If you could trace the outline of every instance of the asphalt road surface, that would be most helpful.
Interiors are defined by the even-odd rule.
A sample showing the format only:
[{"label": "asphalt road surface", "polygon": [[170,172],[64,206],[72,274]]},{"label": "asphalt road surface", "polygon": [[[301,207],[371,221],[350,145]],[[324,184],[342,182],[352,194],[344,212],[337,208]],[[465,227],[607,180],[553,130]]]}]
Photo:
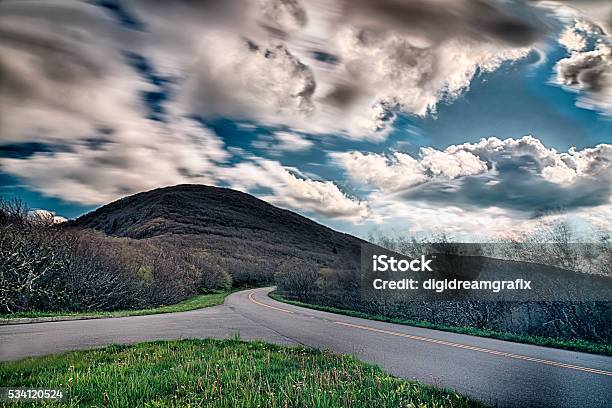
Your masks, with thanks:
[{"label": "asphalt road surface", "polygon": [[96,347],[117,343],[130,343],[162,339],[197,338],[225,338],[239,332],[243,340],[262,340],[274,343],[292,345],[300,344],[355,355],[360,359],[380,365],[389,373],[408,379],[416,379],[433,385],[447,387],[491,405],[503,407],[612,407],[612,357],[594,355],[380,322],[312,310],[276,302],[266,295],[272,288],[241,291],[229,296],[224,305],[187,312],[145,316],[27,324],[0,326],[0,360],[13,360],[25,357]]}]

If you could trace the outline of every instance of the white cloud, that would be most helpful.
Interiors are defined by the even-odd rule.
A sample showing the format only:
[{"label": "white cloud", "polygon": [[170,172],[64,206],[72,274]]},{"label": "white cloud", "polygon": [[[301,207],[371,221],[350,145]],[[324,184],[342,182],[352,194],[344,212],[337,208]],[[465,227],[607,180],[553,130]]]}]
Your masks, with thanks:
[{"label": "white cloud", "polygon": [[279,155],[285,152],[295,152],[306,151],[310,149],[314,146],[313,142],[302,135],[291,132],[279,131],[271,135],[260,135],[257,140],[252,143],[253,147],[266,150],[270,154],[275,155]]},{"label": "white cloud", "polygon": [[595,110],[607,116],[612,115],[612,38],[609,33],[612,26],[612,20],[606,16],[612,16],[612,2],[576,1],[570,1],[564,2],[548,1],[541,4],[553,10],[566,25],[565,29],[561,33],[558,40],[560,44],[566,48],[570,55],[556,62],[554,75],[552,82],[579,94],[576,105],[582,108]]},{"label": "white cloud", "polygon": [[461,240],[480,242],[492,239],[506,239],[517,238],[546,224],[555,222],[566,216],[559,214],[553,214],[535,219],[526,217],[522,214],[509,212],[505,209],[494,207],[478,209],[467,209],[457,206],[441,204],[437,206],[418,202],[407,202],[395,199],[389,196],[380,196],[372,200],[372,211],[380,216],[382,225],[398,226],[409,235],[426,235],[443,233],[448,236]]},{"label": "white cloud", "polygon": [[[566,183],[574,181],[577,177],[589,177],[598,178],[604,181],[612,181],[612,145],[608,144],[602,144],[592,148],[588,148],[578,151],[574,148],[570,148],[568,152],[559,154],[560,162],[556,161],[555,165],[549,166],[543,169],[543,176],[553,182],[562,183]],[[547,172],[552,173],[547,176]],[[559,174],[564,174],[560,178]]]},{"label": "white cloud", "polygon": [[190,118],[176,106],[164,105],[166,123],[149,119],[149,108],[143,100],[144,92],[162,93],[167,92],[133,67],[125,53],[142,47],[142,35],[122,28],[103,9],[92,4],[64,1],[48,3],[8,1],[0,3],[0,53],[0,74],[3,80],[0,89],[0,119],[3,143],[32,141],[52,148],[25,158],[0,158],[1,171],[18,177],[34,189],[47,195],[85,204],[101,204],[132,193],[161,186],[194,181],[212,182],[211,170],[229,157],[220,138]]},{"label": "white cloud", "polygon": [[462,39],[449,39],[437,45],[422,47],[415,39],[401,34],[369,32],[350,27],[340,32],[336,38],[338,56],[346,62],[344,69],[356,87],[360,87],[362,92],[371,94],[374,105],[383,103],[392,106],[398,106],[402,111],[422,116],[434,111],[439,101],[452,101],[466,91],[477,71],[490,72],[499,68],[504,61],[513,61],[525,57],[531,49],[503,46],[499,44]]},{"label": "white cloud", "polygon": [[260,2],[261,6],[261,15],[264,21],[264,24],[268,24],[277,29],[287,32],[294,32],[304,27],[307,22],[307,16],[305,11],[297,0],[264,0]]},{"label": "white cloud", "polygon": [[452,145],[442,151],[429,147],[421,148],[417,159],[403,152],[394,152],[388,155],[369,153],[353,152],[330,153],[331,158],[343,168],[353,181],[385,191],[395,191],[413,187],[439,178],[452,179],[494,171],[497,163],[504,158],[520,158],[526,155],[533,158],[538,164],[538,173],[546,180],[560,184],[570,184],[580,177],[595,177],[606,181],[611,178],[612,145],[604,144],[578,151],[574,147],[563,153],[559,153],[554,149],[545,147],[541,141],[531,136],[525,136],[519,139],[510,138],[503,140],[494,137],[483,139],[476,143],[466,143],[459,145]]},{"label": "white cloud", "polygon": [[356,222],[362,221],[368,217],[369,210],[366,202],[350,197],[339,189],[337,185],[330,181],[320,181],[302,177],[298,177],[299,173],[294,169],[288,168],[275,161],[258,158],[253,158],[248,162],[242,162],[232,167],[218,168],[217,175],[218,179],[229,183],[232,188],[247,191],[259,188],[268,190],[272,193],[260,195],[265,200],[276,205],[296,210],[314,213],[330,218],[348,220]]},{"label": "white cloud", "polygon": [[405,153],[395,152],[388,156],[377,154],[366,154],[358,152],[334,153],[330,156],[343,167],[351,178],[360,183],[369,185],[382,190],[390,191],[409,188],[437,178],[446,178],[453,179],[463,176],[479,174],[487,171],[487,164],[470,152],[451,146],[443,152],[429,147],[421,148],[419,157],[415,158]]},{"label": "white cloud", "polygon": [[[578,27],[588,31],[594,29],[598,31],[602,30],[608,33],[612,32],[612,20],[610,16],[612,12],[612,6],[609,1],[593,0],[565,0],[561,1],[540,1],[537,5],[548,8],[553,10],[558,16],[567,21],[574,19],[579,19]],[[587,22],[592,20],[593,24]]]},{"label": "white cloud", "polygon": [[278,142],[277,146],[280,150],[289,151],[301,151],[310,149],[313,145],[313,142],[300,135],[295,133],[285,132],[276,132],[274,136],[277,142]]},{"label": "white cloud", "polygon": [[350,197],[344,193],[332,181],[319,181],[304,177],[295,169],[284,167],[279,162],[248,156],[247,160],[231,166],[223,164],[228,156],[221,141],[213,134],[199,125],[184,119],[183,126],[168,128],[159,125],[155,133],[148,133],[147,139],[128,144],[109,143],[93,148],[85,144],[73,144],[70,151],[50,153],[37,153],[27,159],[6,158],[1,160],[3,171],[20,177],[33,188],[47,195],[85,204],[103,204],[126,195],[159,187],[184,183],[218,184],[229,183],[232,188],[249,192],[265,189],[270,192],[258,195],[271,203],[298,211],[303,211],[334,219],[341,219],[359,222],[368,217],[368,208],[365,202]]},{"label": "white cloud", "polygon": [[114,43],[122,33],[114,21],[107,17],[100,8],[84,3],[57,2],[46,4],[35,2],[0,2],[0,54],[0,75],[3,79],[0,89],[0,122],[2,126],[2,140],[7,141],[27,141],[35,139],[40,142],[69,140],[75,138],[92,137],[100,127],[116,128],[133,121],[140,121],[147,111],[140,100],[140,93],[151,90],[151,85],[142,80],[126,62]]},{"label": "white cloud", "polygon": [[421,171],[418,161],[407,154],[396,152],[390,157],[385,157],[384,155],[363,153],[359,152],[348,152],[346,153],[335,153],[331,154],[332,159],[341,165],[348,174],[352,180],[362,184],[371,185],[384,190],[393,190],[404,187],[408,187],[422,183],[427,180],[427,176]]},{"label": "white cloud", "polygon": [[279,117],[295,116],[299,118],[309,114],[313,109],[311,98],[315,88],[315,80],[311,69],[299,61],[285,45],[277,41],[249,44],[237,34],[208,30],[198,34],[200,42],[194,44],[198,58],[186,67],[190,73],[180,91],[179,102],[184,104],[184,109],[208,116],[217,115],[226,115],[263,121],[277,122]]},{"label": "white cloud", "polygon": [[30,187],[47,195],[85,204],[102,204],[132,193],[169,185],[193,182],[212,183],[214,170],[218,163],[227,159],[228,155],[223,148],[223,144],[216,135],[190,120],[177,118],[169,125],[136,121],[133,127],[123,129],[110,140],[93,146],[84,141],[71,143],[69,150],[50,153],[37,153],[27,159],[3,158],[0,163],[4,172],[17,176],[28,183]]},{"label": "white cloud", "polygon": [[[606,216],[610,211],[610,196],[612,181],[612,145],[604,144],[580,150],[573,148],[561,153],[544,145],[531,135],[518,139],[500,139],[492,137],[475,143],[452,145],[445,149],[422,148],[417,158],[397,151],[387,155],[356,152],[335,153],[330,156],[344,170],[351,180],[368,189],[366,198],[371,209],[371,218],[388,225],[404,225],[412,231],[445,232],[449,233],[494,236],[518,234],[537,227],[544,222],[551,222],[568,214],[605,230],[610,230],[610,223]],[[479,176],[468,183],[462,183],[465,176]]]},{"label": "white cloud", "polygon": [[547,180],[556,183],[562,184],[574,182],[578,177],[597,177],[604,180],[610,177],[612,158],[612,145],[602,144],[592,148],[588,148],[578,151],[574,148],[570,148],[567,153],[558,153],[555,149],[544,146],[540,140],[532,136],[525,136],[519,139],[510,138],[503,140],[493,137],[486,139],[482,139],[477,143],[466,143],[449,147],[444,151],[455,154],[464,151],[474,154],[487,163],[490,169],[500,157],[520,157],[526,155],[536,160],[539,166],[538,172]]},{"label": "white cloud", "polygon": [[581,92],[577,105],[584,108],[598,110],[607,115],[612,115],[612,46],[600,42],[595,49],[591,51],[575,52],[568,57],[558,61],[555,67],[556,75],[556,82],[573,90]]},{"label": "white cloud", "polygon": [[568,26],[561,34],[559,38],[559,43],[566,48],[569,52],[584,51],[587,47],[587,41],[585,37],[581,32],[577,30],[577,25],[572,26]]},{"label": "white cloud", "polygon": [[[222,6],[196,3],[133,1],[133,9],[144,21],[153,40],[146,50],[155,63],[182,77],[182,86],[176,90],[181,109],[203,115],[221,115],[252,119],[267,123],[288,126],[294,130],[315,133],[339,133],[352,138],[376,140],[384,139],[394,119],[393,109],[423,116],[434,111],[438,102],[455,100],[466,89],[477,72],[494,72],[504,61],[515,61],[526,56],[536,39],[536,29],[515,16],[503,5],[444,0],[436,7],[424,1],[418,6],[429,13],[409,13],[412,5],[402,3],[400,8],[409,8],[403,15],[420,29],[408,29],[409,24],[397,24],[376,1],[347,2],[343,0],[279,1],[252,2],[233,0]],[[181,21],[181,30],[167,24],[169,15]],[[374,27],[368,16],[373,9],[381,17]],[[314,57],[315,53],[331,56],[333,62],[325,62]],[[517,30],[504,30],[510,24]]]},{"label": "white cloud", "polygon": [[577,209],[569,212],[551,212],[538,217],[530,217],[521,212],[511,211],[501,207],[472,208],[468,209],[450,204],[441,203],[437,205],[415,201],[404,201],[391,195],[376,193],[368,197],[372,214],[378,217],[378,228],[394,231],[404,232],[410,235],[430,235],[443,233],[456,239],[477,242],[487,241],[493,239],[515,239],[520,240],[526,235],[565,220],[571,220],[586,226],[590,226],[596,231],[610,232],[612,227],[610,221],[612,214],[612,204],[606,204],[594,207]]}]

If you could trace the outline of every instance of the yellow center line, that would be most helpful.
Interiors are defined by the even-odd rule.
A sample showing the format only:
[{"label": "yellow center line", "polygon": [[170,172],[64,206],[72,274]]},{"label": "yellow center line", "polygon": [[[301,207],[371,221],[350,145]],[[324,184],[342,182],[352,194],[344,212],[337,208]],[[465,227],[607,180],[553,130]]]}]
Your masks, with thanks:
[{"label": "yellow center line", "polygon": [[372,328],[372,327],[353,324],[339,321],[335,321],[334,323],[346,326],[374,332],[417,340],[458,348],[491,354],[510,358],[534,362],[554,366],[582,371],[609,376],[612,376],[612,372],[608,371],[573,365],[554,361],[531,357],[478,347],[429,338],[425,337],[406,334],[387,330]]},{"label": "yellow center line", "polygon": [[[608,376],[612,376],[612,372],[603,370],[563,363],[555,361],[526,356],[473,346],[425,337],[413,335],[387,330],[381,329],[339,321],[333,323],[345,326],[369,331],[384,334],[416,340],[457,348],[480,352],[510,358],[538,363],[564,368],[570,369]],[[250,301],[256,304],[282,312],[293,314],[295,312],[288,310],[269,305],[255,300],[253,296],[254,292],[251,292],[248,297]]]},{"label": "yellow center line", "polygon": [[253,296],[254,292],[251,292],[248,297],[250,301],[258,305],[273,309],[279,311],[286,313],[293,314],[295,313],[292,311],[276,307],[262,303],[256,300],[255,300]]}]

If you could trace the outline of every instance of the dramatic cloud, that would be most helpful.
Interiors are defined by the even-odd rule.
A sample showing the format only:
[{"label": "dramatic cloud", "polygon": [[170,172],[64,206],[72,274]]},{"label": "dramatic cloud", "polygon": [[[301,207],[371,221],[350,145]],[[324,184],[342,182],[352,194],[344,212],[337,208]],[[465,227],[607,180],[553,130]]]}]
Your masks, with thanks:
[{"label": "dramatic cloud", "polygon": [[[567,25],[559,38],[559,43],[567,49],[569,56],[558,61],[555,67],[555,75],[554,82],[570,90],[580,93],[577,103],[579,107],[596,110],[607,116],[612,115],[612,38],[609,33],[600,26],[592,22],[583,19],[579,10],[557,5],[553,3],[555,8],[562,18],[567,21]],[[608,4],[607,12],[612,17],[612,5]],[[590,15],[594,20],[598,16]]]},{"label": "dramatic cloud", "polygon": [[399,151],[387,156],[354,152],[332,154],[332,158],[343,167],[351,179],[372,189],[368,199],[374,207],[379,207],[381,202],[398,202],[425,203],[436,208],[448,206],[465,211],[477,212],[483,209],[495,208],[499,211],[505,210],[528,218],[556,211],[570,211],[609,204],[612,191],[612,145],[601,145],[579,151],[573,148],[565,153],[559,153],[553,149],[545,147],[539,140],[528,135],[520,139],[501,140],[494,137],[477,142],[450,146],[443,151],[427,148],[422,148],[418,159]]},{"label": "dramatic cloud", "polygon": [[201,38],[206,42],[198,54],[197,67],[192,68],[195,74],[186,79],[179,101],[184,104],[186,109],[205,116],[229,116],[237,118],[257,119],[263,121],[275,121],[275,117],[286,115],[306,116],[314,109],[312,99],[316,85],[312,71],[291,53],[284,44],[276,43],[259,44],[239,38],[227,38],[227,34],[216,32],[206,34]]},{"label": "dramatic cloud", "polygon": [[404,1],[400,0],[344,0],[342,5],[343,9],[342,17],[346,17],[356,25],[377,30],[386,30],[390,29],[413,36],[426,36],[429,42],[441,42],[453,37],[461,37],[507,43],[520,46],[527,46],[533,43],[538,37],[540,28],[525,22],[512,13],[511,5],[506,4],[504,9],[501,3],[481,0],[458,0],[433,2],[425,0]]},{"label": "dramatic cloud", "polygon": [[218,137],[198,124],[187,119],[176,120],[170,125],[158,123],[148,124],[143,128],[124,129],[116,137],[113,133],[100,140],[75,142],[62,151],[40,152],[26,158],[5,158],[0,160],[3,171],[19,177],[35,189],[47,195],[85,204],[101,204],[129,194],[162,186],[193,182],[214,183],[212,174],[218,162],[224,161],[228,155]]},{"label": "dramatic cloud", "polygon": [[[352,28],[347,28],[339,33],[337,37],[338,54],[345,63],[344,69],[346,73],[342,86],[346,89],[354,88],[352,98],[348,97],[344,104],[350,106],[350,102],[358,102],[362,99],[366,99],[375,106],[381,106],[388,109],[398,108],[402,111],[418,115],[425,115],[434,111],[439,101],[452,101],[468,88],[471,81],[478,71],[489,72],[498,69],[504,61],[511,61],[525,57],[530,50],[526,48],[509,48],[496,43],[476,42],[459,38],[449,39],[434,46],[424,47],[411,38],[391,33],[382,33]],[[373,123],[370,130],[375,131],[380,128],[380,124]]]},{"label": "dramatic cloud", "polygon": [[161,102],[152,107],[149,101],[164,99],[164,79],[155,75],[142,56],[129,52],[139,41],[101,8],[89,3],[59,1],[51,3],[9,1],[0,3],[0,117],[2,142],[19,146],[36,144],[37,148],[31,153],[0,159],[1,170],[26,182],[34,189],[47,195],[85,204],[99,204],[131,193],[164,185],[180,183],[197,177],[204,182],[213,180],[207,175],[217,162],[224,161],[228,156],[222,141],[215,135],[176,109],[167,112]]},{"label": "dramatic cloud", "polygon": [[223,164],[228,155],[215,135],[195,123],[185,123],[183,129],[161,127],[158,134],[148,134],[148,140],[155,139],[155,143],[134,144],[128,145],[109,142],[93,146],[89,144],[73,145],[69,151],[36,153],[26,158],[5,158],[0,161],[5,172],[18,176],[33,188],[47,195],[85,204],[103,204],[126,195],[163,186],[185,183],[228,184],[233,188],[249,192],[258,192],[260,196],[270,202],[280,206],[332,218],[361,221],[369,215],[366,203],[347,196],[332,181],[318,181],[301,176],[297,170],[286,168],[278,162],[251,157],[247,160],[232,166]]},{"label": "dramatic cloud", "polygon": [[611,176],[612,156],[612,145],[603,144],[579,151],[572,147],[567,153],[560,153],[543,145],[539,140],[531,136],[525,136],[520,139],[510,139],[501,140],[494,137],[483,139],[476,143],[466,143],[459,145],[452,145],[442,151],[431,148],[421,148],[418,159],[405,153],[395,152],[389,156],[356,152],[331,153],[330,156],[342,166],[353,180],[385,190],[400,190],[438,179],[455,179],[459,177],[486,173],[499,174],[499,164],[508,161],[530,161],[533,165],[533,172],[548,181],[558,184],[566,184],[574,182],[578,177],[594,177],[606,180]]},{"label": "dramatic cloud", "polygon": [[570,20],[576,18],[585,19],[593,22],[597,26],[601,27],[608,35],[612,32],[612,6],[609,1],[595,0],[547,0],[537,2],[538,5],[551,9],[562,18]]},{"label": "dramatic cloud", "polygon": [[294,32],[304,27],[307,22],[307,16],[305,10],[297,0],[263,0],[261,4],[262,25],[278,32]]},{"label": "dramatic cloud", "polygon": [[[170,184],[195,183],[226,185],[255,193],[278,205],[328,217],[357,221],[378,216],[384,208],[398,208],[407,203],[418,203],[414,212],[427,220],[428,208],[440,208],[439,220],[472,214],[475,208],[491,213],[490,221],[500,214],[539,214],[554,205],[577,209],[606,207],[610,192],[610,145],[559,154],[532,138],[500,140],[494,138],[440,150],[423,147],[416,158],[400,151],[385,155],[355,152],[339,153],[333,157],[360,186],[371,190],[364,200],[348,195],[336,184],[281,164],[283,153],[306,153],[331,135],[377,142],[384,140],[400,113],[416,116],[436,115],[440,104],[452,102],[469,90],[473,80],[521,60],[538,48],[548,29],[546,12],[528,3],[509,1],[457,0],[260,0],[223,0],[201,1],[126,0],[107,7],[104,2],[3,0],[0,5],[0,168],[42,194],[85,204],[101,204],[128,194]],[[558,39],[569,53],[556,67],[558,83],[581,93],[579,104],[610,113],[610,45],[598,23],[578,21]],[[205,126],[219,118],[240,119],[267,130],[236,148],[232,136]],[[245,150],[249,143],[269,158],[255,157]]]},{"label": "dramatic cloud", "polygon": [[487,164],[471,153],[462,150],[453,152],[446,151],[442,152],[431,148],[422,148],[418,160],[402,152],[394,152],[389,157],[377,154],[366,154],[359,152],[335,153],[331,155],[348,173],[353,180],[364,184],[370,185],[385,191],[394,191],[412,187],[440,177],[453,179],[462,176],[477,174],[487,171]]},{"label": "dramatic cloud", "polygon": [[559,61],[556,66],[556,81],[560,84],[583,93],[578,102],[578,106],[587,108],[600,110],[607,115],[612,115],[612,46],[605,44],[599,44],[593,51],[575,52],[570,56]]},{"label": "dramatic cloud", "polygon": [[[434,111],[439,102],[453,100],[469,88],[470,82],[477,73],[497,70],[504,61],[515,61],[526,56],[539,37],[541,24],[529,24],[517,16],[513,5],[482,1],[442,1],[435,4],[423,1],[301,1],[271,0],[256,2],[234,0],[222,6],[223,2],[130,2],[130,7],[146,25],[155,46],[146,47],[146,53],[159,65],[180,76],[182,85],[177,91],[177,100],[183,109],[204,116],[218,115],[254,119],[264,123],[288,125],[296,130],[318,133],[338,133],[355,138],[383,139],[398,111],[424,116]],[[181,21],[180,30],[167,24],[168,15]],[[537,13],[523,6],[523,12],[537,19]]]},{"label": "dramatic cloud", "polygon": [[[27,2],[11,0],[0,3],[1,98],[3,138],[17,139],[82,137],[102,127],[120,129],[122,124],[143,117],[157,95],[164,110],[179,115],[218,116],[249,119],[316,133],[338,133],[357,138],[382,139],[398,111],[422,116],[434,110],[440,101],[452,101],[468,88],[476,73],[497,70],[503,62],[523,58],[537,39],[540,31],[517,16],[514,5],[494,2],[443,0],[439,2],[370,1],[270,0],[255,2],[243,0],[197,2],[128,0],[110,9],[84,2]],[[143,57],[166,83],[161,91],[129,62],[132,55]],[[537,17],[537,13],[523,5],[522,12]]]},{"label": "dramatic cloud", "polygon": [[122,33],[122,29],[99,8],[87,3],[67,2],[42,3],[38,2],[5,1],[0,3],[0,119],[3,141],[58,140],[92,137],[100,127],[119,128],[124,123],[141,120],[146,111],[140,99],[140,94],[152,88],[125,61],[121,53],[113,44]]}]

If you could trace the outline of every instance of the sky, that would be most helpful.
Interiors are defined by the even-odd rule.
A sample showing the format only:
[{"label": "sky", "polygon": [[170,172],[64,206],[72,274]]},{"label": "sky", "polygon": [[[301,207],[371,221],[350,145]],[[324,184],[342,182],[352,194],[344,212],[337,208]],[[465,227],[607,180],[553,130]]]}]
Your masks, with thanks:
[{"label": "sky", "polygon": [[70,219],[124,196],[160,187],[186,183],[206,184],[238,189],[342,231],[365,237],[373,231],[415,234],[442,233],[471,240],[518,236],[560,220],[569,220],[588,232],[612,230],[612,3],[608,1],[359,0],[226,0],[194,1],[130,0],[68,1],[0,0],[0,195],[24,199],[31,208],[51,211]]}]

